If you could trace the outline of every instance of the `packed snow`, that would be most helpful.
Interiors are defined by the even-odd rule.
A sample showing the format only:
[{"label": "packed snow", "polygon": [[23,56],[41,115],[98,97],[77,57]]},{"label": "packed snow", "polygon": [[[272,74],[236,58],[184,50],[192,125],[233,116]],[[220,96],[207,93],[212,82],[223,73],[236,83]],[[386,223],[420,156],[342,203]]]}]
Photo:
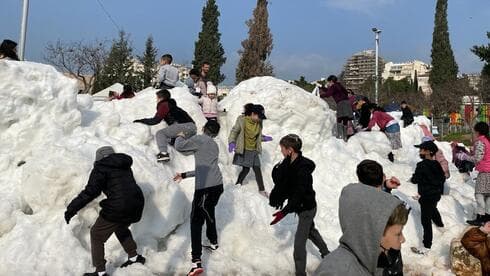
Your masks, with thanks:
[{"label": "packed snow", "polygon": [[[117,268],[128,258],[113,235],[106,244],[107,271],[112,275],[179,275],[187,273],[190,266],[190,231],[189,216],[194,187],[193,179],[187,179],[178,184],[172,180],[175,173],[193,169],[193,156],[184,156],[171,149],[171,162],[163,166],[155,162],[156,147],[154,132],[164,127],[164,123],[152,127],[131,123],[135,119],[153,116],[156,104],[155,91],[152,87],[139,92],[135,98],[108,102],[93,101],[90,95],[77,95],[76,83],[49,66],[35,63],[0,61],[0,228],[0,275],[79,275],[93,270],[90,254],[89,230],[98,215],[100,197],[77,214],[67,226],[63,217],[66,206],[85,186],[98,147],[111,144],[117,151],[132,155],[134,176],[145,194],[145,207],[142,220],[131,227],[139,250],[148,259],[145,265],[136,264],[125,269]],[[419,159],[417,149],[412,146],[419,143],[423,135],[419,126],[413,125],[402,129],[403,148],[395,153],[395,163],[390,163],[385,155],[391,150],[386,136],[378,131],[357,134],[346,143],[331,136],[336,115],[324,101],[287,82],[270,77],[261,77],[242,82],[219,105],[228,112],[220,114],[221,132],[217,139],[220,149],[220,163],[224,178],[225,190],[217,207],[217,223],[220,247],[214,254],[204,251],[203,260],[207,275],[294,275],[293,242],[297,218],[292,213],[277,225],[269,226],[274,211],[259,193],[252,172],[241,187],[234,185],[239,169],[232,165],[232,154],[227,152],[227,136],[237,116],[242,112],[244,104],[251,102],[264,105],[268,119],[264,121],[264,134],[273,136],[275,141],[264,143],[261,158],[266,190],[270,191],[273,185],[270,173],[274,164],[282,159],[278,143],[281,137],[289,133],[300,134],[304,143],[304,155],[315,161],[314,186],[317,193],[318,210],[315,223],[331,250],[336,248],[341,234],[338,219],[338,200],[342,187],[357,180],[355,168],[360,161],[367,158],[376,160],[383,165],[387,176],[396,175],[403,183],[395,193],[413,208],[404,232],[407,240],[402,251],[407,275],[451,275],[449,267],[449,245],[451,240],[461,234],[465,227],[464,220],[474,215],[473,182],[451,165],[450,194],[442,198],[438,206],[446,226],[443,230],[434,227],[434,246],[428,258],[410,253],[409,246],[418,246],[422,237],[419,205],[412,197],[417,191],[416,186],[407,182]],[[205,122],[196,99],[184,88],[175,88],[171,92],[178,104],[192,116],[200,131]],[[308,272],[314,271],[321,259],[315,247],[308,243]],[[451,161],[449,143],[437,143]],[[419,123],[429,124],[426,118],[416,118]]]}]

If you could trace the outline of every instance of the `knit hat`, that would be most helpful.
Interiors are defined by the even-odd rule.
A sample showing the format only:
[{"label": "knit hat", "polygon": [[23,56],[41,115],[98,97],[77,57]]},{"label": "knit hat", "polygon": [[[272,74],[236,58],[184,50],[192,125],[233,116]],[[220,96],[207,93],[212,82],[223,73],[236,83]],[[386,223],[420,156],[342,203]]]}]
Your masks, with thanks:
[{"label": "knit hat", "polygon": [[101,148],[97,149],[96,154],[95,161],[98,161],[110,155],[115,153],[114,149],[110,146],[105,146],[103,147],[99,147]]},{"label": "knit hat", "polygon": [[207,89],[207,94],[217,94],[217,90],[216,86],[212,85],[213,84],[208,84]]}]

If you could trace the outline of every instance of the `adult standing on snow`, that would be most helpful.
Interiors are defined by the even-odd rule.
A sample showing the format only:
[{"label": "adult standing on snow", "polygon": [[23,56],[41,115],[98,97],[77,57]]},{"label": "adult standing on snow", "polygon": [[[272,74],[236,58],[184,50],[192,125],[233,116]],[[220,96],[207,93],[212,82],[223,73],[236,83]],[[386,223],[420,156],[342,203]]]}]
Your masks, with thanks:
[{"label": "adult standing on snow", "polygon": [[17,43],[11,40],[8,39],[4,39],[0,46],[0,59],[19,61],[19,59],[17,53]]},{"label": "adult standing on snow", "polygon": [[323,259],[320,265],[313,274],[317,276],[346,276],[391,275],[403,275],[402,263],[397,258],[400,254],[401,245],[405,242],[402,230],[408,219],[408,211],[402,201],[387,193],[381,192],[376,188],[356,183],[348,185],[342,189],[339,201],[339,220],[342,231],[342,236],[339,242],[339,247]]},{"label": "adult standing on snow", "polygon": [[337,77],[332,75],[327,78],[327,88],[323,87],[320,88],[320,97],[323,98],[333,97],[333,98],[337,105],[337,133],[336,138],[341,139],[347,140],[348,136],[347,131],[348,126],[348,122],[353,119],[353,112],[350,100],[349,99],[348,91],[339,83]]},{"label": "adult standing on snow", "polygon": [[[273,215],[275,217],[271,224],[274,225],[290,213],[296,213],[299,218],[297,229],[294,242],[294,253],[293,253],[296,271],[296,275],[302,275],[306,276],[306,243],[309,238],[320,251],[322,258],[330,253],[328,248],[322,237],[316,228],[314,223],[314,219],[317,209],[317,205],[313,188],[313,182],[312,173],[315,168],[315,163],[311,160],[303,156],[301,151],[302,143],[300,137],[294,134],[288,134],[280,140],[281,152],[285,159],[275,166],[272,172],[272,176],[275,186],[271,192],[269,204],[277,209],[282,209]],[[282,207],[285,200],[287,200],[287,204],[283,209]]]},{"label": "adult standing on snow", "polygon": [[193,120],[186,111],[177,106],[176,100],[172,99],[169,90],[163,89],[156,92],[157,102],[157,111],[153,118],[138,119],[132,122],[137,123],[142,123],[148,125],[155,125],[159,123],[163,120],[167,123],[167,127],[158,131],[155,136],[156,141],[160,152],[157,155],[157,162],[167,162],[171,159],[168,153],[168,143],[180,133],[184,133],[187,138],[195,135],[197,131],[196,126]]},{"label": "adult standing on snow", "polygon": [[113,148],[109,146],[99,148],[96,152],[96,156],[94,166],[87,184],[85,188],[67,207],[65,214],[65,219],[68,225],[71,218],[80,210],[97,197],[103,192],[108,197],[99,203],[102,208],[99,216],[90,231],[92,257],[92,261],[97,271],[90,273],[85,273],[84,276],[97,276],[108,275],[105,273],[104,244],[110,236],[114,233],[128,255],[128,260],[120,267],[125,267],[137,262],[138,263],[145,264],[145,258],[137,254],[137,246],[128,227],[133,223],[138,222],[141,218],[144,205],[144,197],[142,191],[136,183],[131,169],[132,161],[131,157],[122,153],[115,153]]},{"label": "adult standing on snow", "polygon": [[244,108],[245,109],[245,113],[237,118],[235,124],[231,130],[228,139],[229,146],[228,149],[230,153],[235,152],[233,160],[234,165],[242,166],[242,170],[240,173],[236,182],[237,185],[242,185],[244,180],[251,168],[253,169],[259,190],[259,193],[267,197],[269,196],[265,190],[264,183],[261,171],[261,167],[259,155],[260,155],[262,148],[261,143],[264,142],[272,141],[272,137],[263,135],[262,132],[262,120],[266,119],[265,111],[262,105],[247,104]]},{"label": "adult standing on snow", "polygon": [[490,156],[489,125],[484,122],[478,122],[474,127],[474,131],[477,137],[473,147],[474,154],[465,159],[475,163],[475,167],[478,172],[475,188],[475,195],[477,206],[476,211],[477,215],[476,219],[467,221],[468,224],[479,226],[488,221],[490,221]]},{"label": "adult standing on snow", "polygon": [[[400,127],[397,121],[393,117],[388,114],[382,109],[376,106],[376,104],[371,104],[370,109],[372,115],[370,121],[366,130],[369,130],[376,125],[378,125],[381,131],[385,133],[391,145],[391,150],[396,150],[402,147],[400,132]],[[392,151],[388,155],[388,159],[392,162],[394,162],[394,155]]]},{"label": "adult standing on snow", "polygon": [[194,198],[192,203],[191,222],[192,267],[188,275],[191,276],[198,275],[204,271],[201,261],[202,247],[201,239],[202,231],[202,226],[206,221],[206,233],[208,241],[204,246],[211,250],[218,250],[218,237],[216,227],[215,208],[223,191],[223,184],[222,175],[218,164],[219,148],[213,138],[217,136],[221,126],[215,121],[212,120],[207,122],[203,128],[203,135],[196,135],[186,140],[182,134],[175,140],[175,146],[177,150],[195,154],[195,171],[179,173],[174,177],[174,181],[179,181],[185,178],[195,176],[195,189]]}]

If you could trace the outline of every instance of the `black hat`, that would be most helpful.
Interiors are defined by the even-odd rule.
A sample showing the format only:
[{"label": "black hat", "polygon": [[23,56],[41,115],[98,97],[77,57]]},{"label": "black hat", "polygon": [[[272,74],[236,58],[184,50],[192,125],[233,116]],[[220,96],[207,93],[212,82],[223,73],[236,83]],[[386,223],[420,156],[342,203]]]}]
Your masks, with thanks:
[{"label": "black hat", "polygon": [[430,141],[426,141],[418,145],[413,145],[416,147],[422,149],[428,150],[433,154],[435,154],[438,150],[438,148],[434,142]]},{"label": "black hat", "polygon": [[252,109],[251,107],[251,112],[254,113],[258,114],[259,118],[263,120],[266,119],[267,119],[265,115],[265,110],[263,106],[261,105],[253,105]]}]

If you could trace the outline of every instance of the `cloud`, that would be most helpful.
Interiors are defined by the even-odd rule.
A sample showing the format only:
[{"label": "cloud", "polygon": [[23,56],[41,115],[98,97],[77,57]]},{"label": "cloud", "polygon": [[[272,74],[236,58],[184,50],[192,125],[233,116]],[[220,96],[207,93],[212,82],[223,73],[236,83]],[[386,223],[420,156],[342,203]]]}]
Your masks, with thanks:
[{"label": "cloud", "polygon": [[350,11],[371,14],[373,13],[375,9],[386,6],[395,4],[396,0],[324,0],[325,5],[329,7]]}]

